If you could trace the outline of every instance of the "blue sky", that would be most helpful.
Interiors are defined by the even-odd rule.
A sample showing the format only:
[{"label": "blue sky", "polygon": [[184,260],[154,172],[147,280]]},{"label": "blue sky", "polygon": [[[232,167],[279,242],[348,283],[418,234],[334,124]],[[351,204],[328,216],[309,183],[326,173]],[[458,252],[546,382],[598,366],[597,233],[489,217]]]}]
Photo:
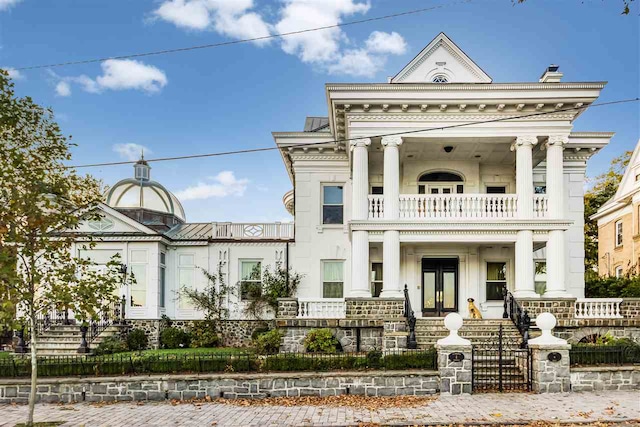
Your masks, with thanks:
[{"label": "blue sky", "polygon": [[[536,81],[549,63],[558,63],[566,81],[608,81],[599,102],[640,96],[639,23],[637,5],[630,16],[621,16],[622,0],[531,0],[516,6],[508,0],[479,1],[373,0],[102,0],[0,0],[0,67],[18,67],[205,44],[348,21],[438,5],[445,7],[420,14],[317,33],[284,42],[278,40],[143,58],[136,62],[109,62],[21,72],[16,80],[16,91],[54,109],[64,132],[74,136],[74,164],[124,160],[129,143],[146,147],[148,158],[272,146],[271,131],[302,130],[305,115],[327,115],[324,88],[326,82],[382,82],[399,70],[442,30],[497,82]],[[278,152],[168,162],[153,164],[152,177],[182,196],[189,221],[271,221],[288,219],[280,198],[291,186]],[[593,109],[582,115],[573,129],[617,132],[610,145],[590,161],[588,172],[592,176],[605,170],[612,158],[633,147],[640,136],[640,109],[637,103]],[[131,165],[86,169],[109,184],[133,174]]]}]

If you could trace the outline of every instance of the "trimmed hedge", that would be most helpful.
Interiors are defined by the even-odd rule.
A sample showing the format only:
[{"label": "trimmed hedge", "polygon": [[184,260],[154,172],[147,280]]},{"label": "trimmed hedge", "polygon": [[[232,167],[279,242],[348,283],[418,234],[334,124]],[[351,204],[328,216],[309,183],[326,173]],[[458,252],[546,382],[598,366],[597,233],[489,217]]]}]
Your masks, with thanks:
[{"label": "trimmed hedge", "polygon": [[[174,354],[156,355],[142,355],[70,356],[44,357],[38,359],[38,375],[42,377],[73,376],[94,376],[183,373],[242,372],[297,372],[344,370],[384,369],[391,370],[418,369],[437,370],[437,354],[435,349],[408,351],[384,355],[375,349],[367,353],[316,354],[304,353],[290,353],[262,356],[251,353],[225,354],[204,354],[178,355]],[[0,359],[0,377],[30,377],[30,362],[28,358]]]}]

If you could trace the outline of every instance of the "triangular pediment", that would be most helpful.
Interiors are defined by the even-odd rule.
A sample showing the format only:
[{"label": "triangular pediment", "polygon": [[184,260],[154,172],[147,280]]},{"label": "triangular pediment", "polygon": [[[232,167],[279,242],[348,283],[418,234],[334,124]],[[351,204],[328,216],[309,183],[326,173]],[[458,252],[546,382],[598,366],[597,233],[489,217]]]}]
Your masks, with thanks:
[{"label": "triangular pediment", "polygon": [[636,176],[640,175],[640,140],[639,140],[632,154],[628,165],[622,178],[615,196],[613,197],[616,199],[622,198],[630,194],[639,187],[640,183]]},{"label": "triangular pediment", "polygon": [[128,234],[132,233],[153,235],[158,233],[152,229],[130,218],[105,204],[100,203],[95,209],[100,210],[101,218],[97,220],[88,220],[82,221],[76,231],[83,233],[100,234]]},{"label": "triangular pediment", "polygon": [[390,83],[446,83],[459,83],[491,83],[492,79],[451,40],[444,33],[440,33],[408,64],[395,76],[391,79]]}]

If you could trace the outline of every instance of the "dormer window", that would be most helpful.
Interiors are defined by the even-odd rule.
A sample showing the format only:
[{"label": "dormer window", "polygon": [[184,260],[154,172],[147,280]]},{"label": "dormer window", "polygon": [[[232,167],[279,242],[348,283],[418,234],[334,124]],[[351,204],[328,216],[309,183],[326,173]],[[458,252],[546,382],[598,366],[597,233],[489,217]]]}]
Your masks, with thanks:
[{"label": "dormer window", "polygon": [[444,75],[439,74],[439,75],[434,76],[432,80],[433,83],[448,83],[448,78]]}]

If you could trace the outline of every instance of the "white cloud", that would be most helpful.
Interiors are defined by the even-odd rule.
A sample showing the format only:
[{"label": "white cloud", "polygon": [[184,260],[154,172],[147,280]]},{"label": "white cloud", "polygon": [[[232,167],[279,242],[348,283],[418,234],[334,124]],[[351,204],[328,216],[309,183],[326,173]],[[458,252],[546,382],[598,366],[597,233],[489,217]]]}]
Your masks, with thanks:
[{"label": "white cloud", "polygon": [[216,197],[242,196],[247,188],[248,179],[237,179],[232,171],[223,171],[208,179],[215,182],[201,182],[193,186],[188,187],[175,193],[176,197],[181,201],[206,199]]},{"label": "white cloud", "polygon": [[368,52],[372,53],[401,55],[405,53],[407,46],[405,41],[401,35],[395,32],[389,33],[378,31],[373,31],[365,43]]},{"label": "white cloud", "polygon": [[[152,17],[172,23],[181,28],[192,30],[212,30],[234,39],[242,39],[266,36],[272,33],[288,33],[312,28],[333,26],[342,23],[344,18],[369,12],[371,6],[368,0],[281,0],[276,21],[272,24],[265,22],[264,18],[251,10],[255,7],[254,0],[164,0],[157,9],[152,12]],[[388,55],[400,55],[406,51],[406,43],[402,36],[396,32],[388,33],[374,30],[362,46],[357,46],[344,32],[341,27],[336,27],[283,37],[279,42],[283,51],[296,56],[303,62],[312,65],[315,69],[333,74],[371,77],[380,71],[386,62]],[[258,44],[266,44],[269,40],[259,40]]]},{"label": "white cloud", "polygon": [[[19,80],[24,78],[24,76],[20,71],[10,67],[3,67],[1,68],[7,72],[9,77],[14,80]],[[0,0],[1,3],[2,0]]]},{"label": "white cloud", "polygon": [[113,145],[113,150],[117,153],[124,159],[130,161],[135,161],[140,159],[142,153],[146,154],[150,154],[153,152],[147,147],[139,144],[133,143],[122,143]]},{"label": "white cloud", "polygon": [[0,0],[0,11],[7,10],[13,6],[17,4],[23,0]]},{"label": "white cloud", "polygon": [[156,67],[134,60],[121,60],[112,59],[101,62],[102,74],[93,79],[87,75],[71,76],[60,76],[50,70],[49,73],[56,81],[56,93],[60,96],[69,96],[71,93],[71,87],[70,83],[74,83],[78,85],[85,91],[91,93],[101,93],[107,90],[139,90],[150,94],[159,92],[168,82],[166,75],[163,71]]},{"label": "white cloud", "polygon": [[[241,39],[263,37],[270,35],[269,25],[255,12],[249,11],[254,7],[253,0],[165,0],[157,9],[152,12],[152,16],[174,24],[179,27],[192,30],[212,30],[229,37]],[[267,44],[269,40],[256,41],[257,44]]]},{"label": "white cloud", "polygon": [[70,84],[66,81],[59,81],[56,85],[55,90],[57,95],[63,97],[67,97],[71,95],[71,88]]}]

